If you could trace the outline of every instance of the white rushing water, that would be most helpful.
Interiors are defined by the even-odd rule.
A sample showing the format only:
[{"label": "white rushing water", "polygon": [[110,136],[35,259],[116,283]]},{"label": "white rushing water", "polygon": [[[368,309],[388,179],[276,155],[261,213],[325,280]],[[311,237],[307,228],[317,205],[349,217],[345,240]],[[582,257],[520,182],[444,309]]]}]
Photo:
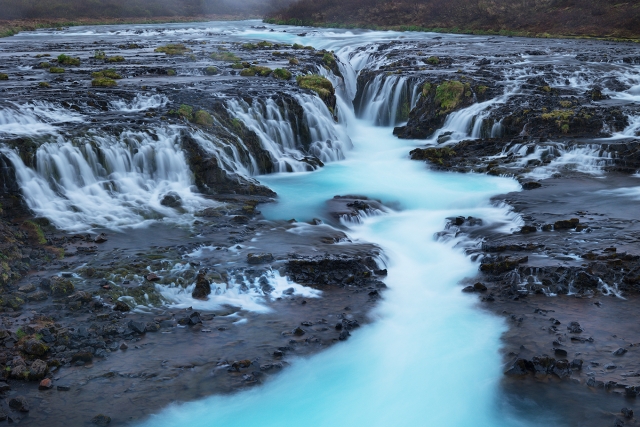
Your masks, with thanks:
[{"label": "white rushing water", "polygon": [[[446,216],[471,215],[509,231],[518,223],[508,208],[492,206],[489,202],[490,196],[519,189],[515,181],[483,175],[468,175],[430,172],[423,162],[411,162],[407,152],[418,144],[414,141],[399,140],[392,136],[392,128],[374,126],[380,119],[379,108],[368,109],[358,120],[350,107],[357,70],[365,66],[367,55],[353,55],[353,41],[348,33],[320,32],[313,40],[316,47],[335,48],[343,63],[346,87],[340,91],[339,108],[342,112],[342,123],[354,145],[342,161],[331,163],[316,171],[264,176],[260,179],[279,194],[279,203],[261,208],[266,217],[276,219],[295,217],[299,222],[316,217],[326,201],[338,194],[365,194],[394,208],[382,214],[363,217],[359,224],[349,224],[350,238],[379,244],[385,252],[388,289],[374,314],[375,322],[359,329],[347,343],[340,343],[312,358],[295,360],[291,367],[261,387],[229,396],[214,396],[195,402],[171,406],[140,425],[151,427],[187,425],[195,427],[312,426],[419,426],[428,425],[500,427],[505,426],[562,425],[559,420],[544,420],[543,410],[523,421],[514,415],[499,388],[503,369],[498,349],[505,326],[502,320],[476,309],[475,299],[460,292],[459,280],[475,274],[477,266],[466,257],[455,240],[437,242],[433,235],[444,228]],[[293,42],[296,36],[262,32],[259,38]],[[244,37],[256,37],[256,30],[245,30]]]}]

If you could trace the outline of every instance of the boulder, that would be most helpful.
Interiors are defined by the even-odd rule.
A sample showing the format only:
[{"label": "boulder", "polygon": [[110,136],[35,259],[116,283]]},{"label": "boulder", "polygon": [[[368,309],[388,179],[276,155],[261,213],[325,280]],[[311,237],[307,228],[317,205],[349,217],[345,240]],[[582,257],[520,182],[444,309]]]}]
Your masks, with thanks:
[{"label": "boulder", "polygon": [[29,369],[29,380],[40,380],[44,378],[48,371],[48,367],[47,363],[40,359],[36,359],[31,365]]},{"label": "boulder", "polygon": [[206,300],[211,292],[211,286],[210,281],[206,278],[205,271],[198,272],[196,279],[196,284],[191,296],[195,299]]},{"label": "boulder", "polygon": [[265,263],[267,262],[271,262],[275,259],[271,253],[265,253],[257,254],[249,253],[247,256],[247,263],[252,265]]},{"label": "boulder", "polygon": [[11,398],[9,401],[9,407],[20,412],[29,412],[30,408],[30,407],[27,400],[24,396],[18,396]]},{"label": "boulder", "polygon": [[37,356],[42,356],[48,352],[49,348],[45,344],[40,341],[35,339],[36,338],[32,338],[25,341],[21,349],[27,354]]}]

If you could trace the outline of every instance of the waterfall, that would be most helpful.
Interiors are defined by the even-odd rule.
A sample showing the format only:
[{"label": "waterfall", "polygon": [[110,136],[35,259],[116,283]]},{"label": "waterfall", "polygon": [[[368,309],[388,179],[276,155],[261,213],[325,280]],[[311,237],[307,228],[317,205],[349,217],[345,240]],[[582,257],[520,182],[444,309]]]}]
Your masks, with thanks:
[{"label": "waterfall", "polygon": [[0,109],[0,136],[31,136],[52,133],[56,132],[58,126],[64,123],[79,123],[84,121],[82,115],[71,111],[65,110],[49,102],[43,101],[35,101],[25,104],[10,103],[6,108]]},{"label": "waterfall", "polygon": [[302,117],[296,116],[293,112],[295,105],[288,105],[286,100],[282,99],[280,104],[272,98],[254,100],[250,103],[242,99],[231,99],[227,101],[227,109],[230,115],[240,120],[260,138],[262,147],[270,154],[276,172],[297,172],[314,170],[318,165],[317,159],[324,163],[344,159],[344,151],[351,148],[351,141],[342,128],[335,123],[326,105],[316,96],[305,94],[297,94],[292,99],[302,108]]},{"label": "waterfall", "polygon": [[416,103],[418,98],[419,92],[415,81],[404,76],[395,75],[387,76],[384,74],[378,74],[374,79],[366,83],[364,88],[358,99],[355,100],[356,116],[372,121],[376,126],[393,126],[407,120],[409,113]]},{"label": "waterfall", "polygon": [[[0,152],[10,160],[16,172],[16,178],[27,204],[37,215],[49,218],[58,228],[72,232],[85,231],[95,227],[119,228],[125,226],[142,226],[149,220],[167,217],[178,221],[182,212],[193,212],[196,208],[213,204],[195,193],[190,171],[179,143],[180,129],[176,127],[169,127],[153,132],[127,131],[117,136],[100,134],[91,130],[87,136],[73,140],[59,136],[41,145],[36,151],[33,168],[26,165],[16,151],[3,147]],[[181,200],[181,210],[162,205],[163,198],[168,195],[178,196]]]}]

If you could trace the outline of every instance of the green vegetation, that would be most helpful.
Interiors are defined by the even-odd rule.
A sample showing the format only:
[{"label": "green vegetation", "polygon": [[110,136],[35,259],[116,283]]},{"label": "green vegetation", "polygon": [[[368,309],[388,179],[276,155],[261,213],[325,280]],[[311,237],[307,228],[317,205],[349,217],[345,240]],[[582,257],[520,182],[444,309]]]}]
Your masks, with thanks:
[{"label": "green vegetation", "polygon": [[323,55],[323,63],[329,67],[332,67],[336,65],[335,57],[333,53],[329,52],[325,52]]},{"label": "green vegetation", "polygon": [[541,118],[544,120],[555,120],[556,124],[562,133],[568,133],[570,129],[569,124],[570,119],[574,116],[574,110],[554,110],[553,112],[541,114]]},{"label": "green vegetation", "polygon": [[168,45],[158,47],[153,51],[163,53],[167,55],[181,55],[191,51],[191,49],[186,47],[184,44],[166,44]]},{"label": "green vegetation", "polygon": [[48,62],[42,62],[38,64],[38,68],[44,68],[42,69],[50,68],[52,65]]},{"label": "green vegetation", "polygon": [[431,83],[427,82],[423,84],[422,93],[422,94],[424,97],[428,96],[429,92],[431,91],[432,87]]},{"label": "green vegetation", "polygon": [[25,331],[23,331],[21,327],[16,330],[16,337],[20,340],[24,338],[28,335]]},{"label": "green vegetation", "polygon": [[289,64],[292,65],[297,65],[299,64],[299,60],[297,58],[293,57],[289,59]]},{"label": "green vegetation", "polygon": [[319,75],[306,75],[302,76],[298,76],[297,79],[298,86],[304,89],[309,89],[315,91],[322,99],[327,100],[335,94],[335,90],[331,82],[327,79]]},{"label": "green vegetation", "polygon": [[0,80],[8,80],[8,78],[9,78],[7,74],[3,73],[0,73]]},{"label": "green vegetation", "polygon": [[432,57],[427,58],[426,63],[432,65],[437,65],[441,62],[440,61],[439,57],[435,56],[430,56]]},{"label": "green vegetation", "polygon": [[213,75],[217,74],[218,70],[216,67],[211,66],[204,68],[204,74],[207,75]]},{"label": "green vegetation", "polygon": [[172,69],[168,69],[167,71],[167,75],[169,76],[173,76],[177,75],[176,71]]},{"label": "green vegetation", "polygon": [[250,68],[246,68],[241,71],[240,75],[243,76],[247,77],[259,75],[260,76],[265,77],[271,74],[272,73],[272,69],[268,67],[258,66],[251,66]]},{"label": "green vegetation", "polygon": [[244,43],[243,45],[242,43],[242,48],[247,49],[253,50],[258,48],[258,45],[251,43]]},{"label": "green vegetation", "polygon": [[286,69],[278,68],[273,71],[273,77],[280,79],[287,80],[291,79],[292,75],[292,73]]},{"label": "green vegetation", "polygon": [[65,72],[64,68],[58,67],[50,67],[49,70],[50,73],[63,73]]},{"label": "green vegetation", "polygon": [[220,52],[215,52],[210,54],[210,58],[214,60],[233,62],[240,61],[240,58],[233,53],[232,52],[224,51],[218,51]]},{"label": "green vegetation", "polygon": [[100,50],[96,50],[94,53],[94,59],[104,60],[106,57],[106,55],[104,51]]},{"label": "green vegetation", "polygon": [[449,112],[456,108],[460,102],[465,91],[465,85],[458,81],[446,81],[439,85],[436,89],[435,103],[438,105],[443,113]]},{"label": "green vegetation", "polygon": [[125,60],[126,59],[122,56],[112,56],[114,57],[109,57],[105,60],[108,62],[114,63],[115,62],[124,62]]},{"label": "green vegetation", "polygon": [[35,55],[36,58],[49,57],[52,55],[48,53],[44,53],[46,54],[39,54]]},{"label": "green vegetation", "polygon": [[571,101],[563,100],[558,103],[564,108],[568,108],[572,106],[574,104]]},{"label": "green vegetation", "polygon": [[177,114],[182,117],[189,121],[193,119],[193,107],[190,106],[185,104],[182,104],[179,108],[176,113]]},{"label": "green vegetation", "polygon": [[304,49],[304,46],[300,44],[296,43],[295,42],[292,46],[293,49]]},{"label": "green vegetation", "polygon": [[80,64],[80,59],[78,58],[71,57],[64,54],[60,54],[57,58],[58,62],[58,64],[67,65],[79,66]]},{"label": "green vegetation", "polygon": [[195,113],[194,120],[195,123],[204,126],[209,126],[209,127],[213,125],[213,120],[212,116],[208,112],[203,110],[200,110]]},{"label": "green vegetation", "polygon": [[484,95],[489,87],[481,85],[476,88],[476,93],[479,95]]},{"label": "green vegetation", "polygon": [[50,84],[47,82],[39,82],[38,85],[39,87],[44,88],[50,88]]},{"label": "green vegetation", "polygon": [[231,68],[236,69],[242,69],[244,68],[243,64],[237,62],[233,64],[232,64]]},{"label": "green vegetation", "polygon": [[117,82],[114,80],[110,78],[106,77],[97,77],[92,80],[92,86],[95,87],[112,87],[117,86]]},{"label": "green vegetation", "polygon": [[257,46],[263,48],[269,48],[273,47],[273,44],[267,41],[262,41],[258,43]]},{"label": "green vegetation", "polygon": [[96,79],[103,78],[105,77],[109,79],[122,79],[122,76],[119,74],[113,69],[106,69],[106,70],[95,72],[92,73],[92,77]]},{"label": "green vegetation", "polygon": [[47,240],[41,227],[33,221],[29,220],[23,223],[22,226],[28,236],[30,240],[41,245],[47,244]]}]

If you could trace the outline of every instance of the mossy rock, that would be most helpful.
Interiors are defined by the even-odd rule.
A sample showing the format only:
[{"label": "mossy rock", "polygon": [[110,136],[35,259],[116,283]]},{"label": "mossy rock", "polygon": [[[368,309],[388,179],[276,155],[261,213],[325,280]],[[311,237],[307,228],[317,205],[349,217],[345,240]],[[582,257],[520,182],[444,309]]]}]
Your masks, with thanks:
[{"label": "mossy rock", "polygon": [[299,64],[299,60],[297,58],[293,57],[289,59],[289,64],[292,65],[297,65]]},{"label": "mossy rock", "polygon": [[234,69],[241,69],[245,68],[243,64],[238,62],[237,62],[233,64],[232,64],[231,68]]},{"label": "mossy rock", "polygon": [[122,79],[122,76],[119,74],[113,69],[102,70],[104,71],[93,72],[91,76],[95,79],[104,78],[114,79],[114,80],[118,79]]},{"label": "mossy rock", "polygon": [[440,62],[440,60],[438,56],[429,56],[431,57],[427,58],[425,62],[428,64],[433,65],[438,65]]},{"label": "mossy rock", "polygon": [[330,97],[335,95],[335,90],[331,82],[326,78],[322,76],[318,75],[306,75],[302,76],[298,76],[297,79],[298,86],[304,89],[309,89],[315,91],[323,99],[329,99]]},{"label": "mossy rock", "polygon": [[263,48],[270,48],[274,46],[273,44],[267,41],[262,41],[258,43],[257,42],[257,46]]},{"label": "mossy rock", "polygon": [[49,351],[49,347],[40,341],[34,338],[30,338],[25,341],[22,346],[22,351],[29,355],[38,356],[43,356]]},{"label": "mossy rock", "polygon": [[126,59],[122,56],[114,56],[106,59],[107,62],[114,63],[124,62],[125,60]]},{"label": "mossy rock", "polygon": [[207,111],[203,110],[200,110],[195,113],[194,117],[194,121],[195,123],[203,126],[207,126],[209,127],[213,125],[213,117]]},{"label": "mossy rock", "polygon": [[29,239],[32,243],[36,243],[42,245],[46,244],[47,240],[45,237],[44,233],[40,226],[33,221],[29,220],[22,223],[22,228],[26,233]]},{"label": "mossy rock", "polygon": [[190,106],[185,104],[182,104],[176,112],[176,114],[188,120],[192,120],[193,116],[193,107]]},{"label": "mossy rock", "polygon": [[106,55],[104,51],[100,50],[96,50],[94,53],[94,57],[95,59],[104,60],[106,57]]},{"label": "mossy rock", "polygon": [[49,88],[51,87],[49,83],[47,82],[39,82],[38,85],[39,87],[44,88]]},{"label": "mossy rock", "polygon": [[242,48],[251,50],[256,49],[259,47],[255,44],[251,43],[244,43],[243,45],[242,43]]},{"label": "mossy rock", "polygon": [[268,67],[258,66],[251,66],[250,68],[246,68],[241,71],[240,75],[243,76],[247,77],[256,76],[260,76],[265,77],[269,75],[274,71]]},{"label": "mossy rock", "polygon": [[289,71],[285,69],[281,68],[276,68],[273,72],[273,77],[280,79],[287,80],[291,79],[292,75],[293,74]]},{"label": "mossy rock", "polygon": [[61,278],[57,276],[51,279],[51,284],[50,289],[53,296],[56,297],[67,296],[71,294],[76,290],[73,284],[70,280]]},{"label": "mossy rock", "polygon": [[306,46],[296,43],[295,42],[292,46],[293,49],[304,49],[305,47]]},{"label": "mossy rock", "polygon": [[207,75],[214,75],[218,73],[218,69],[216,67],[210,66],[211,67],[206,67],[204,70],[204,74]]},{"label": "mossy rock", "polygon": [[51,67],[52,65],[48,62],[42,62],[38,64],[38,68],[41,68],[46,69]]},{"label": "mossy rock", "polygon": [[0,73],[0,80],[7,80],[9,79],[8,75],[4,73]]},{"label": "mossy rock", "polygon": [[323,63],[329,67],[332,67],[337,64],[336,63],[335,57],[333,53],[329,52],[325,52],[323,55]]},{"label": "mossy rock", "polygon": [[78,58],[71,57],[64,54],[62,54],[57,57],[58,63],[59,64],[66,65],[79,66],[80,64],[80,59]]},{"label": "mossy rock", "polygon": [[112,87],[117,86],[117,82],[114,80],[110,78],[104,77],[100,77],[92,80],[92,86],[95,87]]},{"label": "mossy rock", "polygon": [[65,72],[64,68],[58,67],[50,67],[49,70],[50,73],[55,73],[60,74],[58,73],[63,73]]},{"label": "mossy rock", "polygon": [[232,52],[224,51],[218,51],[220,52],[215,52],[210,54],[210,58],[214,60],[222,61],[235,62],[240,61],[240,58],[233,53]]},{"label": "mossy rock", "polygon": [[465,85],[458,81],[446,81],[439,85],[436,89],[435,103],[440,109],[442,113],[447,113],[455,109],[460,103],[465,92]]},{"label": "mossy rock", "polygon": [[159,52],[164,53],[168,55],[181,55],[191,51],[191,49],[186,47],[184,44],[167,44],[167,45],[156,48],[154,52]]}]

